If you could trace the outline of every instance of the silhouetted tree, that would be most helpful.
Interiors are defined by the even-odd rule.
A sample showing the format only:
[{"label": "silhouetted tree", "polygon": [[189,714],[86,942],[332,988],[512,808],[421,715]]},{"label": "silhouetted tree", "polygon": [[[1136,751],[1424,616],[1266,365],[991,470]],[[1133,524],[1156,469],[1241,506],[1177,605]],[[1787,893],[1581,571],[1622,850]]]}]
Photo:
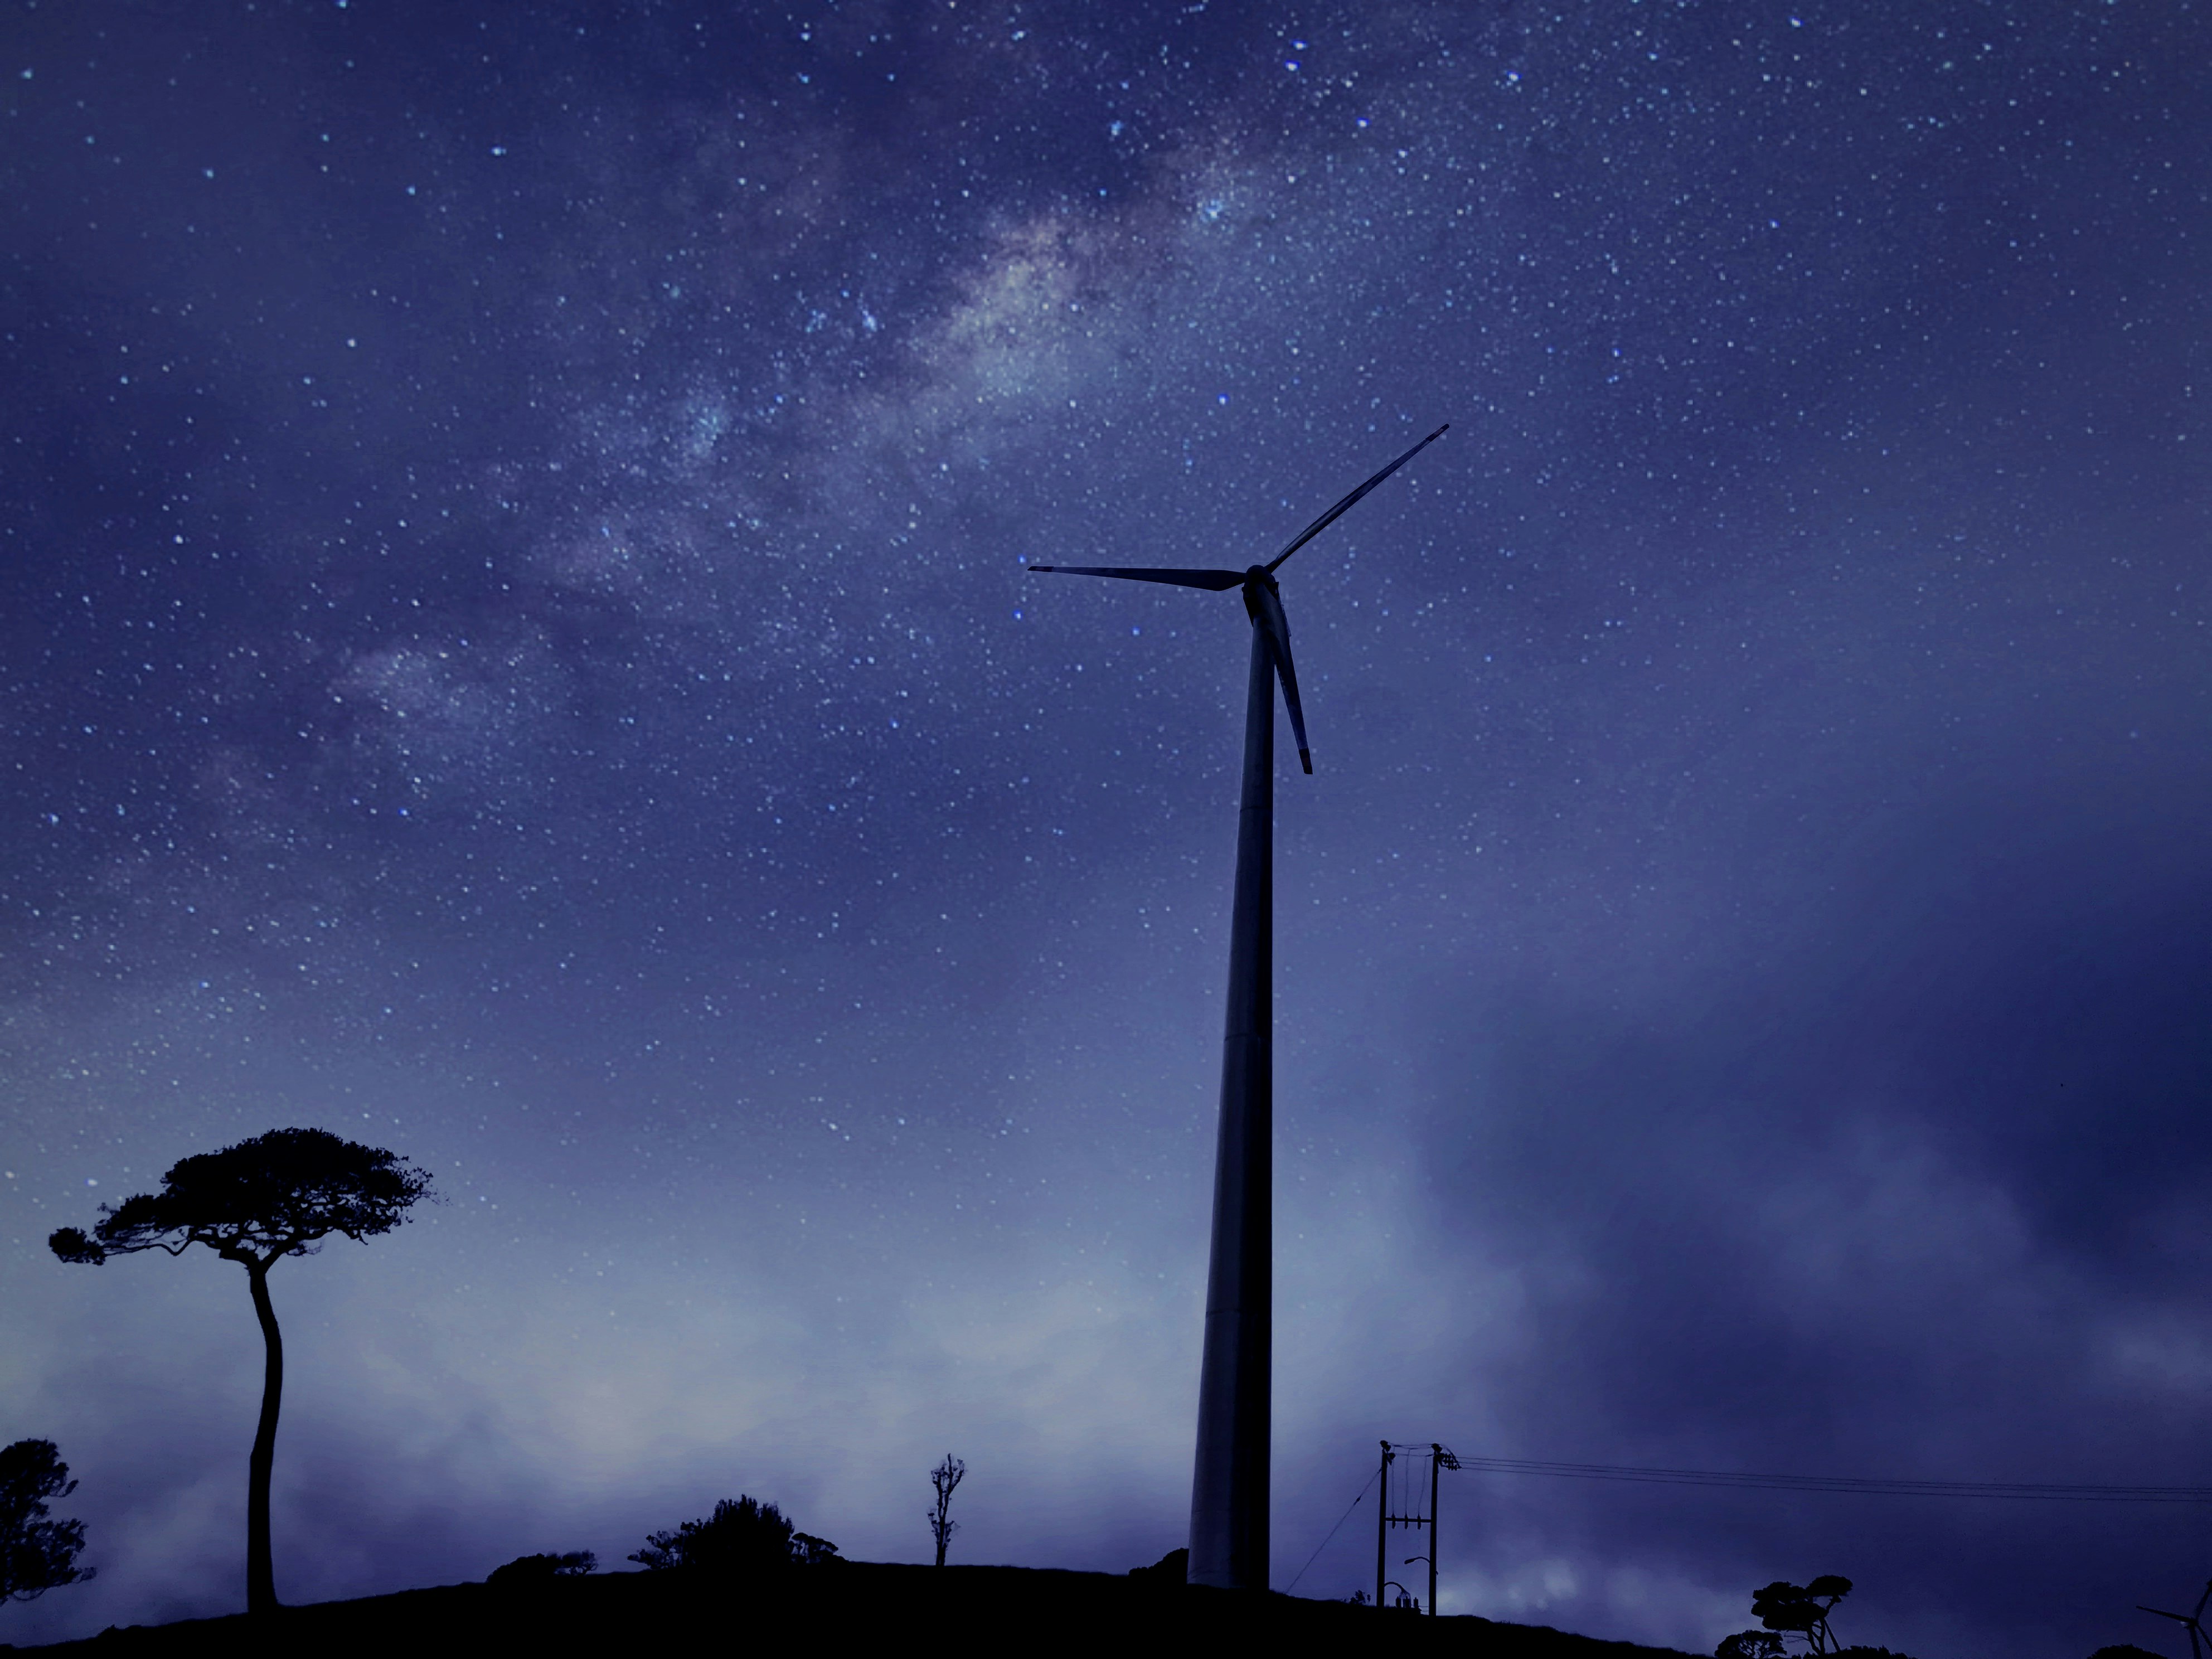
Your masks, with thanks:
[{"label": "silhouetted tree", "polygon": [[265,1349],[264,1393],[249,1464],[247,1589],[249,1612],[276,1607],[270,1532],[270,1486],[283,1381],[282,1339],[267,1288],[268,1271],[282,1256],[314,1255],[319,1241],[335,1232],[361,1241],[390,1231],[429,1190],[428,1176],[387,1151],[363,1146],[318,1129],[278,1129],[216,1152],[185,1158],[167,1171],[161,1193],[131,1196],[118,1205],[104,1206],[90,1236],[75,1227],[57,1230],[49,1245],[64,1261],[97,1265],[109,1256],[159,1249],[174,1257],[196,1243],[245,1267]]},{"label": "silhouetted tree", "polygon": [[720,1500],[710,1519],[682,1522],[677,1529],[649,1534],[647,1547],[626,1558],[653,1571],[683,1571],[726,1578],[758,1577],[802,1566],[819,1566],[841,1560],[835,1545],[826,1540],[797,1532],[775,1504],[763,1504],[742,1493],[738,1500]]},{"label": "silhouetted tree", "polygon": [[791,1540],[793,1565],[809,1567],[842,1564],[843,1559],[835,1544],[825,1539],[794,1531]]},{"label": "silhouetted tree", "polygon": [[1179,1547],[1168,1553],[1155,1564],[1130,1569],[1127,1575],[1132,1578],[1157,1584],[1181,1587],[1187,1582],[1188,1551],[1187,1547]]},{"label": "silhouetted tree", "polygon": [[559,1554],[544,1553],[522,1556],[492,1571],[486,1583],[502,1588],[523,1588],[546,1583],[556,1577],[586,1576],[596,1570],[596,1553],[588,1550]]},{"label": "silhouetted tree", "polygon": [[945,1566],[950,1537],[960,1528],[949,1517],[949,1507],[953,1492],[964,1476],[965,1464],[948,1453],[943,1462],[931,1472],[931,1480],[936,1493],[935,1508],[927,1515],[935,1544],[936,1566]]},{"label": "silhouetted tree", "polygon": [[92,1579],[97,1569],[76,1567],[76,1559],[86,1543],[82,1522],[47,1520],[49,1498],[66,1496],[76,1488],[53,1442],[25,1438],[0,1449],[0,1600],[32,1600],[48,1589]]},{"label": "silhouetted tree", "polygon": [[[1812,1655],[1836,1655],[1841,1651],[1830,1628],[1828,1616],[1834,1605],[1851,1591],[1851,1581],[1837,1575],[1823,1575],[1803,1587],[1778,1580],[1754,1592],[1752,1611],[1761,1621],[1765,1632],[1803,1636]],[[1747,1659],[1781,1651],[1779,1634],[1771,1648],[1743,1647],[1728,1659]],[[1745,1632],[1729,1640],[1756,1640],[1761,1632]]]}]

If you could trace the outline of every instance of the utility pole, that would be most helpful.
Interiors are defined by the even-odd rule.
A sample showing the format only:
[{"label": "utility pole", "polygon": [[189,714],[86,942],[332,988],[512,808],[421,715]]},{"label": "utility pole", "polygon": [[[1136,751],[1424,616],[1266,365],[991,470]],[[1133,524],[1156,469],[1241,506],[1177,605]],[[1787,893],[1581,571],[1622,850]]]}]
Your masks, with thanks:
[{"label": "utility pole", "polygon": [[[1409,1509],[1403,1514],[1391,1513],[1390,1471],[1400,1449],[1419,1451],[1412,1447],[1401,1448],[1386,1440],[1381,1443],[1382,1499],[1378,1506],[1376,1551],[1376,1606],[1382,1607],[1387,1579],[1388,1529],[1395,1525],[1428,1529],[1428,1610],[1431,1617],[1437,1614],[1437,1522],[1440,1470],[1458,1470],[1462,1466],[1451,1450],[1435,1442],[1429,1444],[1430,1480],[1426,1514],[1420,1513],[1410,1506],[1418,1502],[1409,1480],[1405,1498]],[[1425,1558],[1418,1555],[1406,1558],[1407,1565]]]},{"label": "utility pole", "polygon": [[1383,1606],[1384,1589],[1387,1581],[1387,1533],[1389,1523],[1389,1469],[1395,1457],[1392,1443],[1386,1439],[1381,1442],[1381,1492],[1377,1510],[1377,1525],[1375,1604],[1378,1608]]},{"label": "utility pole", "polygon": [[1431,1617],[1437,1614],[1437,1599],[1438,1538],[1437,1518],[1438,1474],[1443,1455],[1442,1445],[1431,1443],[1431,1474],[1429,1503],[1428,1603]]}]

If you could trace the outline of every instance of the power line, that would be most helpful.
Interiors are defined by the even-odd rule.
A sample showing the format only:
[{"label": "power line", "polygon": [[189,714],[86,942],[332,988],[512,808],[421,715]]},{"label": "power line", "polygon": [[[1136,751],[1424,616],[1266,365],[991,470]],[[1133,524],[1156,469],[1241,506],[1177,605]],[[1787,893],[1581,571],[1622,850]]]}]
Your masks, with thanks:
[{"label": "power line", "polygon": [[1379,1477],[1379,1472],[1370,1475],[1367,1481],[1330,1531],[1284,1591],[1286,1595],[1311,1566],[1343,1525]]},{"label": "power line", "polygon": [[1692,1485],[1728,1488],[1925,1497],[2116,1503],[2212,1504],[2212,1486],[2167,1486],[1893,1480],[1696,1470],[1461,1455],[1462,1468],[1492,1473],[1656,1484]]},{"label": "power line", "polygon": [[[2212,1486],[2168,1486],[1920,1480],[1700,1470],[1515,1459],[1461,1454],[1457,1467],[1480,1472],[1652,1484],[1693,1485],[1723,1488],[2021,1500],[2119,1503],[2212,1504]],[[1283,1592],[1288,1594],[1317,1560],[1382,1475],[1379,1469],[1370,1476]],[[1391,1443],[1393,1450],[1425,1449]]]}]

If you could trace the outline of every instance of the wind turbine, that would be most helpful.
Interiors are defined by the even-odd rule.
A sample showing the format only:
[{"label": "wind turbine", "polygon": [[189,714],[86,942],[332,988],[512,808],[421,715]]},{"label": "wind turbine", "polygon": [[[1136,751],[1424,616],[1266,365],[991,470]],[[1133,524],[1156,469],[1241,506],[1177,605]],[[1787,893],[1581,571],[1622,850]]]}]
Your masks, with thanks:
[{"label": "wind turbine", "polygon": [[2212,1638],[2208,1638],[2201,1622],[2208,1601],[2212,1602],[2212,1582],[2208,1582],[2205,1591],[2191,1613],[2185,1614],[2153,1608],[2139,1604],[2137,1608],[2184,1625],[2191,1641],[2192,1659],[2201,1659],[2205,1647],[2212,1646]]},{"label": "wind turbine", "polygon": [[1272,1267],[1272,833],[1274,684],[1279,676],[1304,770],[1313,770],[1285,615],[1273,572],[1288,558],[1449,428],[1443,425],[1335,503],[1267,562],[1239,571],[1168,568],[1030,566],[1032,572],[1120,578],[1220,592],[1241,588],[1252,630],[1208,1283],[1187,1577],[1193,1584],[1266,1590],[1268,1580],[1268,1543]]}]

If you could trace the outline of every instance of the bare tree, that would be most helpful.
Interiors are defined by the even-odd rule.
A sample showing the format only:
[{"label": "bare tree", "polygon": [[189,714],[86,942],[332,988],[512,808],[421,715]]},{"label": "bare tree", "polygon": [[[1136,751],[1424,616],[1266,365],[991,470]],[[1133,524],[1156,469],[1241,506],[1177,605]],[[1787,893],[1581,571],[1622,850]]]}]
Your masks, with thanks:
[{"label": "bare tree", "polygon": [[927,1515],[936,1546],[936,1566],[945,1566],[949,1540],[959,1526],[949,1518],[949,1509],[953,1492],[965,1474],[965,1463],[948,1453],[941,1464],[931,1471],[931,1480],[937,1496],[933,1510]]},{"label": "bare tree", "polygon": [[267,1288],[268,1270],[283,1256],[314,1255],[319,1240],[335,1232],[361,1242],[388,1231],[406,1219],[406,1212],[429,1192],[428,1176],[387,1151],[366,1147],[319,1129],[278,1129],[218,1152],[186,1158],[167,1171],[160,1194],[133,1195],[117,1206],[104,1206],[92,1235],[67,1227],[51,1234],[50,1247],[63,1261],[97,1265],[110,1256],[159,1249],[175,1257],[196,1243],[245,1267],[265,1349],[264,1390],[249,1466],[247,1589],[249,1613],[276,1607],[270,1552],[270,1486],[283,1381],[283,1341]]}]

